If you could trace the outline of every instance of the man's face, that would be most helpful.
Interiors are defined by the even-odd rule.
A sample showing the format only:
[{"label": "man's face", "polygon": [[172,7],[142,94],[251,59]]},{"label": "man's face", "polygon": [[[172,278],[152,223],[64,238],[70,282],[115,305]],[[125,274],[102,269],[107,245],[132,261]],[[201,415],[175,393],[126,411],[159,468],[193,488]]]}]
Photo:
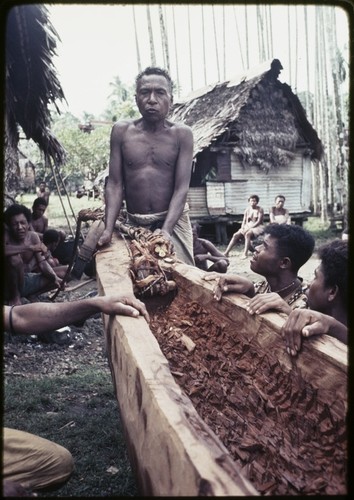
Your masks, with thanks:
[{"label": "man's face", "polygon": [[279,197],[280,198],[277,198],[275,202],[275,206],[278,208],[283,208],[285,201],[283,198]]},{"label": "man's face", "polygon": [[327,300],[329,288],[325,286],[325,279],[321,263],[315,270],[313,279],[309,286],[307,292],[308,300],[308,304],[311,309],[324,313],[326,313],[328,301]]},{"label": "man's face", "polygon": [[11,219],[9,226],[9,228],[10,232],[14,239],[20,242],[22,242],[25,238],[28,232],[29,228],[29,224],[24,214],[17,214],[19,215],[14,215]]},{"label": "man's face", "polygon": [[36,219],[40,218],[44,213],[46,209],[46,206],[44,205],[38,205],[35,207],[33,207],[33,218]]},{"label": "man's face", "polygon": [[136,103],[140,112],[144,119],[148,121],[156,122],[164,119],[168,114],[172,101],[172,97],[170,92],[169,85],[165,77],[158,75],[144,75],[138,85],[136,95]]},{"label": "man's face", "polygon": [[250,262],[250,267],[252,271],[261,275],[267,278],[268,277],[278,273],[280,264],[282,260],[278,255],[277,244],[277,240],[269,235],[266,234],[262,243],[255,247],[255,251]]}]

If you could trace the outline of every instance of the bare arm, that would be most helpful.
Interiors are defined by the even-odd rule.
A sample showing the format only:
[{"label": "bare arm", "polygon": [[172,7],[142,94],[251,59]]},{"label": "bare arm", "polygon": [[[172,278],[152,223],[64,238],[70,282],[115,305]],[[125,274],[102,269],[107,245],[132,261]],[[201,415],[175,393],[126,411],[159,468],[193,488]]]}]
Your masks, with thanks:
[{"label": "bare arm", "polygon": [[234,275],[228,274],[228,275],[216,273],[210,273],[202,278],[206,281],[218,279],[217,283],[214,289],[214,298],[218,301],[220,301],[223,293],[231,292],[240,293],[244,294],[250,297],[253,297],[255,293],[254,285],[252,281],[242,276],[238,275]]},{"label": "bare arm", "polygon": [[274,211],[274,207],[271,207],[269,211],[269,215],[270,223],[274,223],[276,222],[275,220]]},{"label": "bare arm", "polygon": [[199,239],[202,243],[205,253],[201,253],[194,255],[195,261],[202,261],[209,260],[212,262],[217,262],[221,259],[225,260],[229,263],[229,259],[221,252],[217,249],[213,243],[208,240],[204,239]]},{"label": "bare arm", "polygon": [[10,306],[4,306],[4,322],[5,330],[11,331],[18,334],[26,334],[35,328],[37,333],[41,333],[83,320],[98,312],[110,315],[124,315],[136,317],[141,315],[149,322],[149,317],[145,305],[139,300],[132,295],[120,295],[116,295],[90,298],[69,302],[47,303],[43,302],[14,306],[12,310],[12,326],[10,323]]},{"label": "bare arm", "polygon": [[110,151],[109,174],[107,184],[105,190],[105,198],[106,202],[105,215],[105,229],[98,242],[98,246],[102,246],[106,244],[110,243],[115,223],[123,202],[123,172],[122,147],[122,138],[128,124],[125,122],[120,123],[118,122],[112,127],[110,142]]},{"label": "bare arm", "polygon": [[185,204],[190,182],[192,164],[193,154],[193,137],[192,130],[186,126],[181,126],[178,132],[180,148],[175,170],[175,179],[174,192],[170,202],[166,218],[161,231],[165,232],[169,235],[171,235],[174,227],[182,214]]}]

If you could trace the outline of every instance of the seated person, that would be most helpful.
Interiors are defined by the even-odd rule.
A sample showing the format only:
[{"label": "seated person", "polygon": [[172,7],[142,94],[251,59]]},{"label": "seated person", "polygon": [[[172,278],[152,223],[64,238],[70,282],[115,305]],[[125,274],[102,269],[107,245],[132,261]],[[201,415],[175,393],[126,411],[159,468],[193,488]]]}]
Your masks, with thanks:
[{"label": "seated person", "polygon": [[262,234],[264,230],[263,222],[264,216],[264,209],[258,205],[259,201],[258,195],[251,195],[248,199],[250,206],[245,210],[241,227],[238,231],[234,233],[224,253],[227,258],[233,247],[240,238],[244,238],[245,242],[243,258],[247,258],[248,252],[251,248],[251,240]]},{"label": "seated person", "polygon": [[265,229],[263,243],[257,246],[250,262],[250,267],[252,271],[263,276],[265,280],[255,283],[245,277],[237,275],[230,275],[220,276],[216,274],[203,276],[205,280],[218,279],[214,292],[215,299],[220,301],[224,292],[235,292],[242,293],[252,298],[259,295],[266,297],[272,295],[282,298],[284,303],[290,308],[307,307],[307,299],[302,280],[298,275],[299,270],[311,256],[314,248],[315,242],[311,234],[300,226],[280,224],[269,224]]},{"label": "seated person", "polygon": [[291,224],[291,218],[288,210],[284,208],[285,200],[285,196],[281,195],[278,195],[275,199],[275,206],[272,206],[269,211],[270,223],[285,224]]},{"label": "seated person", "polygon": [[[223,253],[218,250],[213,243],[205,239],[199,237],[201,226],[198,224],[192,224],[193,242],[193,246],[194,260],[197,267],[203,270],[210,272],[214,271],[221,273],[226,273],[227,269],[229,265],[229,259],[225,257]],[[212,264],[209,268],[207,262],[208,260],[214,263]]]},{"label": "seated person", "polygon": [[48,219],[44,214],[47,207],[47,203],[45,199],[39,197],[34,200],[32,207],[31,221],[30,230],[37,232],[41,240],[42,240],[44,232],[48,229]]},{"label": "seated person", "polygon": [[47,247],[47,252],[44,254],[47,261],[51,267],[56,267],[61,265],[60,260],[53,256],[53,254],[61,241],[61,236],[60,232],[54,229],[49,229],[44,232],[43,237],[43,244]]},{"label": "seated person", "polygon": [[[45,257],[47,249],[40,239],[36,232],[29,230],[31,219],[31,214],[29,209],[23,205],[17,204],[13,204],[5,210],[4,215],[5,229],[4,234],[5,238],[4,245],[6,263],[5,268],[5,299],[9,305],[21,304],[21,298],[51,290],[62,286],[62,280],[66,273],[67,266],[61,266],[53,268],[49,265]],[[33,270],[37,267],[41,271],[37,273]]]}]

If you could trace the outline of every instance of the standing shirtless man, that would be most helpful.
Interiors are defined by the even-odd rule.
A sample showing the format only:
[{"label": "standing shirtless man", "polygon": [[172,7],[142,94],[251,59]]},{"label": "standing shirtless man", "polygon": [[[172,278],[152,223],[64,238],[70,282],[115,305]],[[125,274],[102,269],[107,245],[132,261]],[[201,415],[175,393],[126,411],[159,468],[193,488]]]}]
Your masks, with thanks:
[{"label": "standing shirtless man", "polygon": [[123,120],[114,124],[111,134],[110,149],[109,175],[105,193],[106,204],[105,229],[99,241],[98,247],[110,243],[115,223],[125,197],[129,223],[136,226],[143,226],[156,232],[160,232],[173,243],[177,258],[194,266],[192,231],[186,201],[191,173],[193,154],[193,137],[191,129],[186,125],[174,123],[166,119],[172,102],[172,82],[168,73],[160,68],[148,67],[136,77],[136,103],[142,118],[131,120]]}]

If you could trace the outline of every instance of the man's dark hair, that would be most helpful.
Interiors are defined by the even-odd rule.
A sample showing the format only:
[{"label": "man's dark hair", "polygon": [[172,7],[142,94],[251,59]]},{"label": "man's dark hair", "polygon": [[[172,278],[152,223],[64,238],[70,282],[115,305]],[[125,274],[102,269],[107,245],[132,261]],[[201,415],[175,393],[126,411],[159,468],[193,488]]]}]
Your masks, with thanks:
[{"label": "man's dark hair", "polygon": [[53,229],[47,229],[43,234],[43,242],[46,246],[47,245],[51,243],[55,243],[58,242],[60,238],[60,234],[57,230]]},{"label": "man's dark hair", "polygon": [[169,74],[166,70],[159,67],[148,67],[138,74],[135,81],[136,85],[136,91],[141,81],[141,79],[145,76],[152,75],[156,75],[163,76],[167,81],[169,85],[169,89],[172,97],[174,84]]},{"label": "man's dark hair", "polygon": [[318,255],[321,260],[321,269],[324,275],[325,285],[326,287],[337,286],[338,288],[340,297],[345,307],[347,307],[348,263],[348,241],[337,239],[320,247],[318,251]]},{"label": "man's dark hair", "polygon": [[257,203],[258,203],[260,199],[258,195],[254,194],[249,196],[248,201],[250,201],[252,199],[256,199]]},{"label": "man's dark hair", "polygon": [[12,217],[17,216],[15,215],[23,214],[29,224],[31,221],[31,213],[30,209],[23,205],[19,204],[14,204],[12,205],[11,205],[5,210],[4,215],[4,222],[9,226],[11,222]]},{"label": "man's dark hair", "polygon": [[265,229],[264,234],[268,234],[272,237],[277,240],[277,246],[279,257],[288,257],[291,261],[293,271],[298,271],[300,267],[306,263],[311,256],[313,252],[315,244],[315,241],[312,235],[302,227],[297,225],[277,224],[268,224]]},{"label": "man's dark hair", "polygon": [[33,208],[35,208],[41,205],[47,206],[48,205],[46,199],[42,197],[37,197],[34,201],[32,207]]}]

